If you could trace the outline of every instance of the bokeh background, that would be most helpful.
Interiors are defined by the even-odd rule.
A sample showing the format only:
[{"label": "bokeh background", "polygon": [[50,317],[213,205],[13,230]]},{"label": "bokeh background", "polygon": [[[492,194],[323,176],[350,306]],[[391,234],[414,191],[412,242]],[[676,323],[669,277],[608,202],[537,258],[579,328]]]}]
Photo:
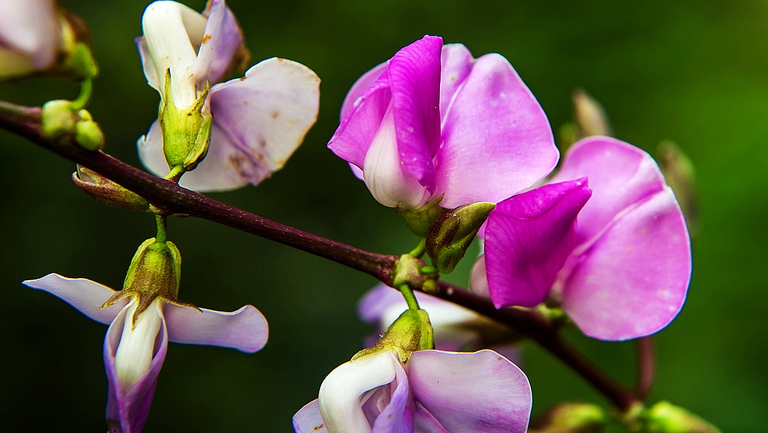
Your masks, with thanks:
[{"label": "bokeh background", "polygon": [[[232,0],[227,3],[240,19],[254,62],[274,55],[303,62],[322,78],[320,119],[287,167],[257,188],[214,194],[214,198],[296,227],[374,251],[397,254],[408,251],[416,241],[393,210],[381,207],[325,145],[335,129],[345,93],[358,76],[425,34],[443,35],[445,41],[465,43],[476,56],[497,51],[508,58],[542,104],[555,130],[571,118],[570,93],[582,87],[604,104],[619,138],[653,152],[662,139],[675,140],[696,165],[701,208],[701,230],[693,247],[694,271],[687,304],[676,321],[657,336],[658,376],[650,401],[665,399],[694,411],[728,432],[764,432],[768,423],[768,335],[766,331],[768,245],[766,175],[768,162],[768,1],[732,0],[614,2],[451,0],[431,1],[409,0]],[[258,307],[270,320],[270,342],[262,352],[251,355],[218,348],[171,345],[145,431],[149,432],[290,432],[290,416],[315,395],[324,375],[356,353],[369,328],[356,319],[356,300],[376,282],[370,277],[290,248],[202,220],[172,218],[169,236],[180,247],[184,260],[181,299],[213,309],[233,310],[248,302]],[[152,217],[99,205],[68,181],[75,165],[0,130],[0,170],[3,176],[0,222],[0,405],[4,432],[103,432],[106,384],[101,355],[105,326],[91,321],[52,296],[23,287],[19,282],[54,272],[73,277],[87,277],[119,289],[135,248],[155,231]],[[134,144],[155,118],[159,95],[144,82],[133,38],[141,33],[140,19],[146,0],[69,1],[63,3],[90,23],[101,72],[90,109],[106,133],[108,153],[139,167]],[[524,367],[533,385],[535,413],[560,400],[605,401],[558,361],[533,345],[525,347]],[[29,104],[77,96],[77,86],[55,78],[0,84],[0,99]],[[634,378],[633,344],[608,344],[589,340],[572,331],[570,338],[609,372],[629,384]],[[466,284],[466,265],[451,276],[454,282]],[[202,11],[204,0],[186,0],[189,6]]]}]

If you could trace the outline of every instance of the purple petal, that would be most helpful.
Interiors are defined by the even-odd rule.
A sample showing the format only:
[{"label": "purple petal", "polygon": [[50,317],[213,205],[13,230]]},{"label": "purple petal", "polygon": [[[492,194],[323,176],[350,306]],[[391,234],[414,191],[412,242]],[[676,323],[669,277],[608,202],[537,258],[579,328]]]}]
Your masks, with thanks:
[{"label": "purple petal", "polygon": [[441,57],[441,65],[440,108],[441,115],[444,116],[448,112],[448,107],[459,88],[463,83],[472,70],[475,60],[472,56],[470,51],[462,44],[448,44],[443,46]]},{"label": "purple petal", "polygon": [[579,247],[571,260],[576,264],[563,286],[563,309],[586,335],[605,340],[623,340],[652,334],[663,328],[673,320],[684,304],[691,273],[691,259],[690,242],[683,216],[671,190],[667,186],[641,203],[626,210],[585,250]]},{"label": "purple petal", "polygon": [[241,29],[231,10],[226,6],[224,0],[214,0],[209,3],[208,16],[203,37],[198,52],[196,61],[191,72],[204,84],[206,80],[212,85],[222,80],[232,68],[234,61],[239,60],[237,55],[243,44],[243,37]]},{"label": "purple petal", "polygon": [[546,298],[560,270],[575,246],[574,222],[579,212],[590,197],[591,192],[585,179],[547,185],[511,198],[498,204],[489,216],[485,242],[486,270],[490,295],[497,308],[510,305],[533,307]]},{"label": "purple petal", "polygon": [[439,109],[442,37],[427,36],[399,50],[388,64],[388,69],[392,92],[392,100],[397,141],[401,161],[405,170],[418,180],[431,194],[436,190],[435,169],[432,160],[440,144],[440,114]]},{"label": "purple petal", "polygon": [[[351,108],[347,108],[346,116],[342,116],[341,122],[328,144],[328,148],[338,156],[361,169],[363,168],[366,155],[373,139],[377,132],[391,101],[391,93],[388,74],[385,70],[374,83],[360,96],[353,101]],[[345,100],[345,108],[349,104]]]},{"label": "purple petal", "polygon": [[172,304],[167,302],[164,307],[164,313],[170,341],[187,344],[210,345],[233,348],[244,352],[253,353],[263,348],[267,341],[268,335],[268,324],[261,312],[251,305],[247,305],[234,312],[223,312],[205,309],[197,310]]},{"label": "purple petal", "polygon": [[292,420],[295,433],[328,433],[328,430],[326,429],[319,410],[318,400],[316,399],[302,407],[294,416]]},{"label": "purple petal", "polygon": [[353,85],[347,94],[343,103],[341,111],[340,120],[343,121],[353,109],[359,105],[358,99],[366,94],[366,93],[386,70],[388,66],[386,62],[384,62],[371,69],[361,76]]},{"label": "purple petal", "polygon": [[281,168],[301,143],[306,133],[316,120],[319,103],[319,79],[311,70],[300,64],[289,60],[274,58],[262,61],[248,70],[244,78],[230,81],[213,87],[209,97],[213,122],[209,153],[197,169],[185,175],[180,182],[182,186],[199,191],[219,191],[233,189],[249,183],[255,185]]},{"label": "purple petal", "polygon": [[495,352],[488,350],[471,353],[456,353],[431,350],[413,352],[407,364],[407,370],[414,400],[419,403],[450,433],[462,433],[525,432],[528,424],[532,403],[532,398],[530,385],[524,373],[516,366]]},{"label": "purple petal", "polygon": [[546,115],[535,98],[506,59],[497,54],[487,54],[477,60],[471,72],[457,92],[443,117],[442,146],[437,156],[437,190],[445,193],[442,206],[449,208],[473,202],[484,201],[498,202],[531,186],[548,174],[555,166],[558,160],[558,154]]},{"label": "purple petal", "polygon": [[123,433],[139,433],[145,424],[151,405],[159,373],[165,358],[167,349],[167,332],[164,320],[155,345],[155,352],[147,372],[139,381],[128,389],[124,390],[117,376],[115,364],[115,356],[126,318],[127,308],[123,308],[109,327],[105,338],[104,351],[104,360],[108,381],[108,399],[106,417],[112,431]]},{"label": "purple petal", "polygon": [[372,433],[414,433],[414,423],[412,413],[409,407],[410,393],[408,383],[408,378],[405,372],[402,368],[397,368],[395,379],[390,386],[393,389],[389,403],[381,412],[373,424]]},{"label": "purple petal", "polygon": [[655,161],[644,151],[627,143],[608,137],[589,137],[574,144],[565,157],[562,167],[552,182],[556,182],[574,179],[587,176],[594,196],[579,215],[577,237],[579,243],[586,241],[599,233],[620,212],[652,194],[662,190],[665,184],[663,177]]},{"label": "purple petal", "polygon": [[123,299],[106,308],[100,308],[102,304],[117,292],[108,287],[87,279],[72,279],[56,274],[48,274],[47,276],[34,280],[27,280],[22,283],[31,288],[42,290],[52,294],[63,300],[88,317],[103,324],[110,324],[115,318],[128,301]]}]

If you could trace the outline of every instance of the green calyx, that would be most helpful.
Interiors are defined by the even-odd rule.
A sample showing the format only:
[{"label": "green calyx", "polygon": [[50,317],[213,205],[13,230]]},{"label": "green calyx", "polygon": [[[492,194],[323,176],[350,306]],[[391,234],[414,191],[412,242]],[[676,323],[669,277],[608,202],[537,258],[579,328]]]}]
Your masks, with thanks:
[{"label": "green calyx", "polygon": [[429,227],[427,234],[426,251],[439,271],[443,273],[449,273],[453,271],[466,252],[491,211],[495,208],[495,204],[488,202],[479,202],[462,206],[450,211],[443,213],[435,223]]},{"label": "green calyx", "polygon": [[406,362],[412,352],[419,350],[430,349],[434,348],[433,330],[427,312],[423,310],[415,310],[409,309],[402,313],[390,326],[378,342],[372,347],[358,352],[351,360],[382,350],[391,350],[397,353],[401,362]]},{"label": "green calyx", "polygon": [[202,93],[195,102],[188,107],[180,108],[175,105],[171,89],[170,70],[167,70],[161,108],[159,118],[163,136],[163,149],[167,163],[178,178],[186,171],[192,170],[203,160],[207,153],[210,139],[212,120],[210,113],[204,113],[206,99],[208,95],[208,86]]},{"label": "green calyx", "polygon": [[443,197],[442,195],[437,199],[417,209],[405,208],[398,206],[396,210],[404,219],[406,223],[413,233],[420,237],[426,237],[429,227],[435,223],[446,210],[439,205]]}]

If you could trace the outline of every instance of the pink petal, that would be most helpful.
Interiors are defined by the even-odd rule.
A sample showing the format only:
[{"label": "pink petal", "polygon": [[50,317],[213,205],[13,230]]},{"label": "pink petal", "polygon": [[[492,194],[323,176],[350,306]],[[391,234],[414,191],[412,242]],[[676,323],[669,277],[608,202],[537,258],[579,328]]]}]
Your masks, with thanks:
[{"label": "pink petal", "polygon": [[440,114],[439,109],[442,37],[426,36],[402,49],[388,62],[388,70],[391,84],[394,118],[398,148],[402,165],[408,173],[419,181],[431,193],[435,191],[435,170],[432,160],[440,144]]},{"label": "pink petal", "polygon": [[202,41],[198,51],[197,58],[191,73],[198,77],[200,82],[208,81],[212,85],[224,79],[226,74],[231,70],[233,61],[241,47],[243,43],[243,37],[241,29],[231,10],[226,6],[224,0],[212,0],[209,5],[208,16]]},{"label": "pink petal", "polygon": [[251,305],[247,305],[234,312],[223,312],[206,309],[197,310],[172,304],[166,303],[163,310],[170,341],[187,344],[211,345],[216,346],[234,348],[244,352],[253,353],[263,348],[267,341],[268,335],[268,324],[261,312]]},{"label": "pink petal", "polygon": [[343,121],[354,108],[360,105],[359,98],[365,95],[368,90],[380,77],[386,70],[388,66],[386,62],[384,62],[371,69],[361,76],[353,85],[347,94],[343,103],[341,111],[340,120]]},{"label": "pink petal", "polygon": [[587,176],[594,196],[579,215],[577,239],[580,244],[596,235],[620,212],[650,195],[662,190],[665,184],[663,177],[655,161],[643,150],[622,141],[607,137],[590,137],[579,141],[570,149],[564,160],[562,167],[552,181],[556,182],[574,179]]},{"label": "pink petal", "polygon": [[489,216],[485,242],[485,255],[487,282],[491,298],[497,308],[510,305],[532,307],[543,301],[549,293],[558,273],[575,246],[574,224],[576,217],[591,195],[585,178],[580,180],[542,186],[499,203]]},{"label": "pink petal", "polygon": [[450,104],[458,90],[472,70],[475,60],[472,56],[470,51],[462,44],[448,44],[443,46],[441,57],[441,66],[440,107],[440,112],[443,117],[446,113]]},{"label": "pink petal", "polygon": [[488,350],[471,353],[459,353],[425,350],[412,353],[406,365],[412,394],[416,402],[420,404],[450,433],[462,433],[525,432],[528,424],[532,403],[532,398],[530,385],[524,373],[516,366],[495,352]]},{"label": "pink petal", "polygon": [[691,259],[690,242],[684,219],[671,189],[665,188],[626,210],[611,222],[608,228],[585,250],[576,252],[570,262],[576,263],[563,287],[563,309],[586,335],[605,340],[624,340],[652,334],[668,325],[678,313],[684,303],[691,273]]},{"label": "pink petal", "polygon": [[262,61],[248,70],[244,78],[230,81],[213,87],[209,96],[213,125],[209,153],[197,169],[185,175],[180,182],[182,186],[199,191],[221,191],[236,188],[249,183],[255,185],[282,167],[297,148],[316,119],[319,106],[319,79],[311,70],[300,64],[289,60],[273,58]]},{"label": "pink petal", "polygon": [[319,410],[318,400],[316,399],[302,407],[294,416],[292,420],[295,433],[328,433]]},{"label": "pink petal", "polygon": [[410,393],[408,382],[408,378],[403,368],[397,368],[395,379],[391,385],[384,385],[392,388],[390,401],[376,418],[373,424],[372,433],[414,433],[414,427],[413,415],[409,407]]},{"label": "pink petal", "polygon": [[443,116],[442,146],[437,156],[437,190],[445,193],[442,206],[449,208],[473,202],[484,201],[498,202],[531,186],[548,174],[556,166],[558,154],[546,115],[535,98],[506,59],[497,54],[487,54],[477,60],[470,74],[461,85]]},{"label": "pink petal", "polygon": [[145,423],[150,409],[156,385],[158,376],[166,355],[168,338],[164,321],[156,341],[155,352],[146,375],[129,389],[124,390],[117,376],[115,364],[115,356],[124,324],[127,308],[123,308],[108,329],[104,345],[104,361],[109,385],[106,417],[111,429],[115,429],[121,433],[140,433]]},{"label": "pink petal", "polygon": [[54,0],[39,0],[11,1],[0,1],[0,5],[0,52],[7,49],[18,52],[29,58],[35,69],[45,69],[54,62],[60,42],[61,27],[58,21]]},{"label": "pink petal", "polygon": [[106,301],[116,292],[108,287],[87,279],[72,279],[53,273],[35,280],[27,280],[22,283],[29,287],[45,291],[60,298],[88,317],[103,324],[110,324],[120,312],[123,307],[127,304],[128,300],[121,300],[106,308],[99,308]]}]

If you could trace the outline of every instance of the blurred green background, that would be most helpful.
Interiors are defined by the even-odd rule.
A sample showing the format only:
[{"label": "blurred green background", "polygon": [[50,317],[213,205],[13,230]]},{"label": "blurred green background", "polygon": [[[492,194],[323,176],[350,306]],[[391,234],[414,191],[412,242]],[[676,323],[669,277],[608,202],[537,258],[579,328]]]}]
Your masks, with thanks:
[{"label": "blurred green background", "polygon": [[[266,1],[231,0],[227,2],[240,21],[255,62],[275,55],[305,63],[322,78],[319,121],[286,168],[258,187],[211,195],[217,199],[287,224],[369,250],[397,254],[408,251],[416,241],[395,213],[377,203],[346,165],[324,147],[337,126],[339,109],[348,88],[363,73],[424,34],[442,35],[446,42],[463,42],[476,56],[497,51],[508,58],[542,104],[555,130],[571,118],[570,93],[582,86],[604,105],[620,138],[653,152],[661,139],[674,139],[696,165],[701,204],[701,232],[694,246],[694,273],[687,303],[677,320],[657,336],[658,376],[650,401],[665,399],[694,411],[728,432],[759,432],[768,427],[768,339],[766,328],[768,245],[766,175],[768,158],[768,2],[758,0],[613,2],[533,1],[296,0]],[[174,344],[170,347],[146,428],[146,432],[289,432],[291,415],[315,396],[324,375],[356,353],[369,328],[356,319],[355,302],[375,281],[369,277],[296,250],[200,220],[171,219],[168,233],[184,255],[181,299],[210,309],[233,310],[248,302],[258,307],[270,320],[270,342],[262,352],[250,356],[231,350]],[[0,330],[0,403],[4,431],[103,432],[106,385],[101,352],[106,327],[90,320],[52,296],[23,287],[19,282],[54,272],[73,277],[86,277],[119,289],[134,249],[155,231],[152,217],[101,206],[68,181],[75,165],[0,130],[0,169],[4,177],[0,220]],[[101,69],[90,110],[106,132],[108,153],[139,167],[134,144],[156,117],[158,95],[144,80],[133,38],[141,33],[140,19],[146,0],[70,1],[63,3],[90,24]],[[545,351],[527,346],[524,366],[533,385],[535,413],[560,400],[605,401]],[[0,99],[27,104],[77,96],[77,86],[54,78],[0,84]],[[634,379],[632,343],[607,344],[572,335],[572,339],[605,369],[628,384]],[[451,277],[465,285],[466,265]],[[188,5],[201,11],[204,0],[188,0]]]}]

